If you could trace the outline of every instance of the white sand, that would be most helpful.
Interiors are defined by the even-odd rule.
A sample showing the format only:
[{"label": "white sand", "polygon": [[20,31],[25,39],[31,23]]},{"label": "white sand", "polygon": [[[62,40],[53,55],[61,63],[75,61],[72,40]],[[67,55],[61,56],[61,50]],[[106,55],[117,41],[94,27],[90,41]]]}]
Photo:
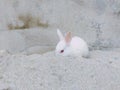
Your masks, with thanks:
[{"label": "white sand", "polygon": [[20,54],[12,55],[5,53],[0,55],[0,90],[120,90],[120,52],[119,54],[120,49],[116,49],[118,50],[104,51],[91,51],[91,58],[87,59],[83,58],[62,57],[54,55],[54,52],[50,52],[42,55],[38,54],[28,55],[30,56]]}]

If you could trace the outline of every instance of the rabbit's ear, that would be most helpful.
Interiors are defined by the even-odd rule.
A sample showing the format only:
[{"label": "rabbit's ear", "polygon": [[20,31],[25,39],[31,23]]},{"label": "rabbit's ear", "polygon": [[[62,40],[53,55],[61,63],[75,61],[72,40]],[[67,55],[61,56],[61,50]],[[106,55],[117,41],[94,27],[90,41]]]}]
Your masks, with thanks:
[{"label": "rabbit's ear", "polygon": [[64,37],[60,30],[58,29],[57,28],[57,33],[59,37],[60,40],[63,40],[64,38]]},{"label": "rabbit's ear", "polygon": [[71,32],[68,32],[65,37],[65,40],[67,44],[71,42]]}]

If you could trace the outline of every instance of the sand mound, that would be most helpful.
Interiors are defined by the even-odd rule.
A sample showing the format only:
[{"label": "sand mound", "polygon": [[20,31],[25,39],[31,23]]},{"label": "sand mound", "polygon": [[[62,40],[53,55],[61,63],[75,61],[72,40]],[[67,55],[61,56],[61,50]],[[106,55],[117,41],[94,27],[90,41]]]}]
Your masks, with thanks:
[{"label": "sand mound", "polygon": [[113,51],[92,51],[91,54],[91,58],[87,59],[86,58],[82,58],[76,57],[78,58],[69,57],[65,57],[55,56],[54,52],[50,52],[42,55],[38,54],[28,55],[30,56],[19,54],[14,55],[6,54],[1,54],[0,57],[0,83],[0,90],[49,90],[120,90],[120,55],[119,51],[115,50],[111,50]]}]

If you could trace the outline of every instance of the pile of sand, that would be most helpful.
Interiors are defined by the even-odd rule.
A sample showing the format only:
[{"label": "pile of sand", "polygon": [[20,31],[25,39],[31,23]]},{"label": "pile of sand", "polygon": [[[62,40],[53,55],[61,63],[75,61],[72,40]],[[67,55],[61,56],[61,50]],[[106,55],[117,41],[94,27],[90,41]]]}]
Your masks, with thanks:
[{"label": "pile of sand", "polygon": [[17,54],[11,55],[7,53],[1,53],[0,56],[0,90],[120,90],[120,52],[119,54],[120,48],[119,50],[101,51],[91,51],[91,57],[87,59],[88,58],[81,58],[77,57],[75,58],[71,57],[67,57],[55,56],[54,52],[50,52],[42,55],[38,54],[29,55]]}]

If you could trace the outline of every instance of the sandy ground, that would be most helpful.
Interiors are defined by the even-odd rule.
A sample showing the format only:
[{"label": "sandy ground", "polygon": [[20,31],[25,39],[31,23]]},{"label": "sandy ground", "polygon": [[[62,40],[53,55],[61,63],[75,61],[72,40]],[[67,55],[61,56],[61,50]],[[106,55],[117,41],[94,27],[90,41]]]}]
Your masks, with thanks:
[{"label": "sandy ground", "polygon": [[12,55],[7,53],[1,53],[0,56],[0,90],[120,90],[120,49],[114,49],[116,50],[98,51],[91,51],[91,57],[87,59],[88,58],[71,57],[67,57],[55,56],[54,52],[49,52],[41,55],[39,54],[26,55],[20,54],[16,54]]}]

